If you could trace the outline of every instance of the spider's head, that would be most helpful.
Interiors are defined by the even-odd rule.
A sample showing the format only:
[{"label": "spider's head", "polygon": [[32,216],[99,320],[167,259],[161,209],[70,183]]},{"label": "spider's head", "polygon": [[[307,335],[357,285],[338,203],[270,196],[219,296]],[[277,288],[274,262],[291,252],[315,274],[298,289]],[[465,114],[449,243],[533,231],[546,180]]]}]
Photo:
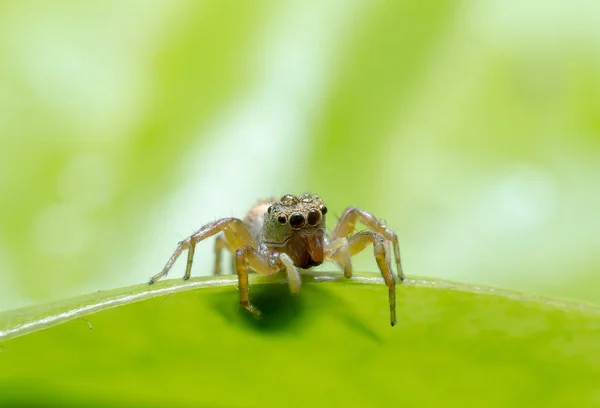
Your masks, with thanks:
[{"label": "spider's head", "polygon": [[325,232],[325,216],[327,209],[324,202],[318,195],[306,193],[299,196],[287,194],[270,206],[264,216],[264,222],[262,236],[262,242],[268,245],[281,247],[282,252],[288,253],[297,267],[306,268],[321,264],[323,260],[323,255]]}]

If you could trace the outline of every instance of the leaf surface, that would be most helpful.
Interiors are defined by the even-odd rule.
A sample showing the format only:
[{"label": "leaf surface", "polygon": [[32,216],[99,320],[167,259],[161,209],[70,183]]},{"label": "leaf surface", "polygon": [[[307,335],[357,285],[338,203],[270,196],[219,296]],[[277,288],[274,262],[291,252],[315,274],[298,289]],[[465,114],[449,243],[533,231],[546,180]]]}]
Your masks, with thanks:
[{"label": "leaf surface", "polygon": [[510,406],[592,406],[600,404],[600,311],[594,306],[571,303],[485,287],[475,287],[428,279],[411,279],[397,287],[399,325],[391,328],[388,319],[387,291],[378,275],[360,274],[351,280],[330,273],[306,272],[303,277],[304,284],[300,296],[291,296],[282,276],[251,276],[251,298],[264,314],[257,321],[238,305],[235,276],[194,278],[185,283],[173,280],[97,293],[70,300],[0,314],[0,405],[93,406],[271,406],[284,404],[292,406],[382,406],[387,403],[396,406]]}]

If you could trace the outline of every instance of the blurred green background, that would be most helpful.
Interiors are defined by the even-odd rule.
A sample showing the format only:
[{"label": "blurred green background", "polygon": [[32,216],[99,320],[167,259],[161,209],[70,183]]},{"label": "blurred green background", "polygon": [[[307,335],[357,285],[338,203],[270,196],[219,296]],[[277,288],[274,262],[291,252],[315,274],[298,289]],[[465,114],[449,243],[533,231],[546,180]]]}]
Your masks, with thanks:
[{"label": "blurred green background", "polygon": [[[259,197],[315,191],[328,202],[330,226],[347,205],[356,205],[373,212],[399,234],[406,273],[500,286],[599,303],[600,252],[600,3],[591,0],[557,1],[307,1],[202,2],[198,1],[2,1],[0,10],[0,310],[143,282],[162,268],[178,241],[205,223],[224,216],[241,216]],[[198,247],[194,275],[212,271],[212,242]],[[356,258],[356,270],[376,271],[371,253]],[[170,277],[183,276],[183,264],[178,263]]]}]

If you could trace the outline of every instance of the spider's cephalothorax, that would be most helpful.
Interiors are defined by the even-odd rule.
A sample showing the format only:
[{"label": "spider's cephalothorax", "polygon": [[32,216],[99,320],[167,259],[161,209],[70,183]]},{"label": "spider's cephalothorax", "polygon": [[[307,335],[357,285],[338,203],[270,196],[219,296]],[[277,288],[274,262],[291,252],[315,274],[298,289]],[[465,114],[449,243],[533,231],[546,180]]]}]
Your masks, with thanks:
[{"label": "spider's cephalothorax", "polygon": [[[372,244],[375,259],[389,291],[390,319],[392,326],[396,323],[395,296],[395,281],[390,263],[392,245],[399,280],[405,279],[402,270],[397,236],[370,213],[353,207],[346,209],[329,236],[325,232],[326,205],[320,197],[315,194],[306,193],[299,196],[287,194],[279,199],[260,200],[247,214],[243,220],[236,218],[224,218],[208,224],[180,243],[162,271],[149,280],[150,285],[167,274],[175,261],[184,250],[189,250],[184,280],[190,277],[195,245],[209,236],[218,234],[215,247],[215,274],[220,274],[221,249],[225,249],[234,255],[239,284],[240,304],[256,316],[261,313],[249,302],[248,276],[249,270],[268,275],[285,270],[291,292],[297,294],[302,286],[298,268],[309,268],[320,264],[325,260],[333,261],[340,265],[346,277],[351,279],[352,273],[351,256],[361,251],[368,245]],[[360,222],[368,229],[355,233],[356,222]]]},{"label": "spider's cephalothorax", "polygon": [[324,258],[325,236],[325,216],[327,212],[326,204],[318,196],[307,193],[301,196],[285,195],[279,200],[271,204],[264,215],[264,223],[259,238],[259,244],[288,254],[296,267],[305,268],[320,265]]}]

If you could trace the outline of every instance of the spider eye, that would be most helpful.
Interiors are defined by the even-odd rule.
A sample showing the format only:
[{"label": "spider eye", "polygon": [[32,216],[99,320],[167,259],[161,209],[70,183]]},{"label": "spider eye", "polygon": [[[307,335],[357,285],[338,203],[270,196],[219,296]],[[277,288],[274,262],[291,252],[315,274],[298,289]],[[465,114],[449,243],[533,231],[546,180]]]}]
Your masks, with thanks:
[{"label": "spider eye", "polygon": [[314,226],[315,225],[319,222],[321,215],[322,214],[318,211],[314,209],[312,210],[310,210],[307,217],[307,221],[309,224]]},{"label": "spider eye", "polygon": [[271,214],[272,210],[272,206],[269,206],[267,210],[267,213],[270,214]]},{"label": "spider eye", "polygon": [[321,212],[324,216],[326,214],[328,210],[326,206],[322,206],[324,207],[321,207]]},{"label": "spider eye", "polygon": [[278,219],[278,220],[281,224],[285,224],[287,220],[287,219],[286,215],[282,214],[280,214],[277,219]]},{"label": "spider eye", "polygon": [[302,227],[305,223],[305,219],[302,215],[298,213],[294,213],[290,218],[290,224],[293,228],[297,229]]}]

